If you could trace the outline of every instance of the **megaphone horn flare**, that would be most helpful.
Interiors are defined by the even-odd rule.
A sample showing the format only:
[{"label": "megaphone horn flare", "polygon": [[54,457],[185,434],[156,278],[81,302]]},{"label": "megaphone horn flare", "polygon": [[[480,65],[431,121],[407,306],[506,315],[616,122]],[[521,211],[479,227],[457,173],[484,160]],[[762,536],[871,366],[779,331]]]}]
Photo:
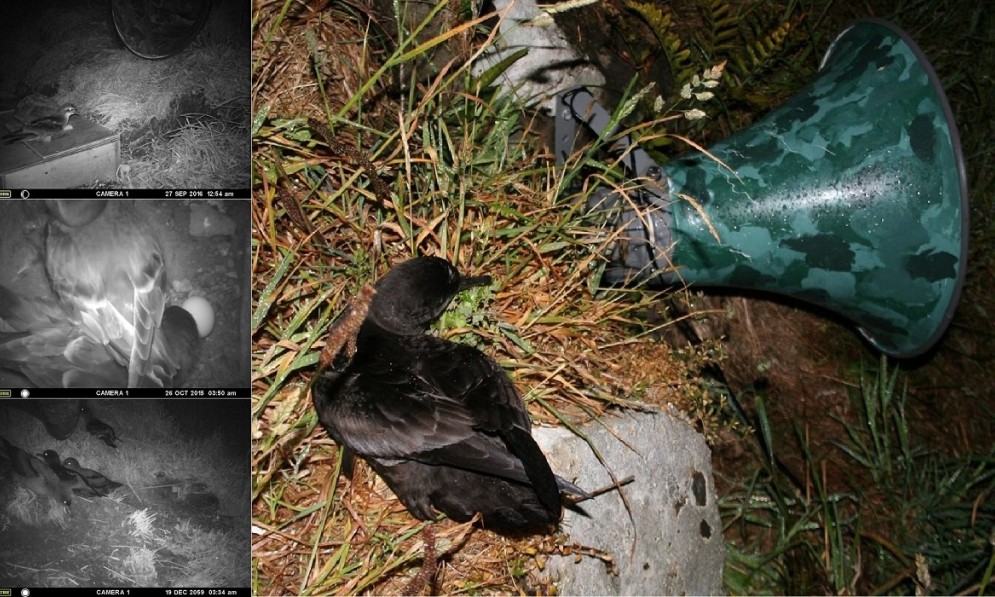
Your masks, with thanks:
[{"label": "megaphone horn flare", "polygon": [[[968,229],[967,186],[958,133],[947,99],[932,67],[909,35],[887,22],[873,19],[855,22],[836,38],[824,57],[817,78],[785,104],[750,127],[701,152],[693,152],[665,166],[665,193],[643,187],[635,201],[651,208],[649,214],[623,209],[618,223],[624,227],[628,242],[615,247],[605,279],[613,283],[639,278],[665,282],[753,289],[789,296],[832,310],[857,324],[859,332],[876,348],[895,357],[914,357],[930,349],[943,334],[953,316],[964,279]],[[563,98],[570,116],[597,130],[598,118],[592,117],[593,98],[575,90]],[[632,166],[634,176],[646,176],[648,155],[634,147]],[[597,198],[616,205],[623,203],[604,191]]]}]

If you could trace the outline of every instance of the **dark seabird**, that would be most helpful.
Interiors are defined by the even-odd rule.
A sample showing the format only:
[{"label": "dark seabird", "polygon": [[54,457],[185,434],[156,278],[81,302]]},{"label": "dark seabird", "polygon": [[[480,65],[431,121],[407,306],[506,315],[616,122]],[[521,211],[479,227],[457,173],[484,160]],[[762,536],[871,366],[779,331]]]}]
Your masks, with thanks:
[{"label": "dark seabird", "polygon": [[167,291],[164,250],[156,239],[155,231],[138,208],[122,201],[92,200],[54,200],[44,203],[51,216],[45,230],[45,271],[57,301],[20,297],[12,289],[0,288],[0,367],[15,372],[37,387],[57,388],[175,387],[183,383],[196,363],[200,339],[211,333],[214,320],[213,308],[204,297],[191,296],[181,305],[166,306]]},{"label": "dark seabird", "polygon": [[115,443],[118,439],[114,430],[111,426],[97,418],[90,412],[85,403],[81,403],[80,413],[84,419],[87,431],[92,435],[101,440],[110,447],[115,448],[117,447]]},{"label": "dark seabird", "polygon": [[46,450],[38,454],[61,481],[70,485],[77,483],[81,477],[75,472],[64,467],[58,453],[54,450]]},{"label": "dark seabird", "polygon": [[112,358],[128,372],[127,387],[137,387],[144,378],[152,374],[153,342],[165,308],[166,282],[164,253],[150,224],[132,207],[118,201],[94,200],[58,200],[45,203],[52,216],[46,231],[46,269],[53,291],[59,298],[68,319],[83,330],[87,338],[103,346]]},{"label": "dark seabird", "polygon": [[[72,488],[74,494],[84,497],[100,497],[106,494],[97,491],[87,485],[83,473],[63,466],[63,462],[55,450],[45,450],[43,453],[39,454],[45,462],[56,474],[62,482],[64,486]],[[75,459],[71,459],[75,463]]]},{"label": "dark seabird", "polygon": [[[440,511],[455,521],[466,522],[479,513],[483,527],[507,533],[542,532],[558,524],[562,511],[561,491],[586,498],[587,492],[555,475],[531,434],[531,424],[521,396],[500,365],[477,349],[425,334],[460,290],[490,283],[490,277],[464,277],[446,260],[425,256],[397,265],[366,294],[369,305],[354,305],[336,324],[358,326],[354,337],[339,338],[336,343],[337,358],[327,358],[313,385],[313,397],[320,420],[331,437],[344,448],[364,458],[417,519],[434,520]],[[352,316],[369,308],[360,325]],[[334,329],[329,337],[341,336],[341,329]]]},{"label": "dark seabird", "polygon": [[117,488],[122,486],[122,484],[111,480],[100,473],[91,469],[81,467],[78,461],[74,458],[70,457],[63,460],[63,466],[67,469],[77,474],[85,484],[95,495],[102,496],[106,496]]},{"label": "dark seabird", "polygon": [[56,474],[45,462],[29,453],[15,446],[4,438],[0,437],[3,447],[0,451],[0,457],[7,459],[14,474],[13,478],[15,482],[30,490],[38,496],[46,496],[51,498],[57,503],[62,505],[68,513],[71,503],[71,499],[69,491]]}]

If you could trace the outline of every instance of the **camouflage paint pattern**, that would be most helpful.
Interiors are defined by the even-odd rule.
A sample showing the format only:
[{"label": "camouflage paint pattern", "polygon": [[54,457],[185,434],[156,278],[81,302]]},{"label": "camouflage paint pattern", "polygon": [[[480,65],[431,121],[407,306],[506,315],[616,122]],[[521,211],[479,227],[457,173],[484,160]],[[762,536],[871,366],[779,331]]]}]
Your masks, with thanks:
[{"label": "camouflage paint pattern", "polygon": [[677,269],[660,275],[671,282],[749,288],[792,296],[830,309],[855,322],[870,344],[891,356],[912,357],[927,351],[945,331],[956,307],[965,270],[967,231],[966,182],[956,126],[945,97],[931,66],[911,39],[888,22],[870,20],[858,22],[838,36],[827,53],[815,81],[762,121],[708,149],[724,166],[698,151],[668,165],[672,217],[669,259]]}]

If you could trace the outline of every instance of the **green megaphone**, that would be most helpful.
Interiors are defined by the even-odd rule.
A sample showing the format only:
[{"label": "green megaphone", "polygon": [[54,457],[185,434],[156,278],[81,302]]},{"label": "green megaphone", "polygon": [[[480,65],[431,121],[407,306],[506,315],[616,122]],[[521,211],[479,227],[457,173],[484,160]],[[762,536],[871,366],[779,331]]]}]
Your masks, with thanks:
[{"label": "green megaphone", "polygon": [[[930,349],[945,332],[956,308],[966,269],[968,222],[966,177],[956,124],[937,76],[916,43],[896,26],[882,20],[862,20],[851,25],[836,38],[824,57],[816,79],[770,115],[703,152],[694,152],[659,168],[636,148],[634,175],[648,179],[635,201],[620,201],[616,192],[601,192],[599,210],[613,205],[626,240],[614,246],[605,278],[612,283],[638,278],[677,284],[744,288],[785,295],[829,309],[852,321],[871,344],[890,356],[914,357]],[[564,96],[563,114],[599,131],[599,108],[588,93],[576,90]]]}]

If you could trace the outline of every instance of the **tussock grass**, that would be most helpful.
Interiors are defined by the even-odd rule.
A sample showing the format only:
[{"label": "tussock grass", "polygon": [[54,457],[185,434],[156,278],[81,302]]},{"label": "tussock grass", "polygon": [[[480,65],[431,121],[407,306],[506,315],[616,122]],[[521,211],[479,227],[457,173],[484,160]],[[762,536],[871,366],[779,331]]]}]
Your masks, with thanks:
[{"label": "tussock grass", "polygon": [[[900,371],[882,358],[879,365],[862,372],[859,388],[852,393],[854,412],[842,423],[846,438],[834,443],[851,473],[850,490],[835,488],[827,476],[827,456],[815,454],[808,435],[800,423],[795,430],[795,446],[787,447],[771,429],[764,400],[757,397],[757,430],[763,465],[721,499],[725,529],[730,539],[725,581],[733,594],[811,594],[815,593],[858,594],[900,593],[905,594],[988,594],[995,562],[992,532],[995,510],[989,498],[995,489],[995,454],[990,445],[966,456],[951,456],[927,445],[913,433],[907,414],[907,383],[899,383]],[[783,464],[795,448],[800,452],[804,469],[801,477],[792,476]]]},{"label": "tussock grass", "polygon": [[151,586],[156,584],[157,580],[155,551],[147,548],[142,547],[130,549],[130,553],[122,559],[122,570],[116,573],[122,581],[135,586]]},{"label": "tussock grass", "polygon": [[63,528],[67,528],[70,515],[63,504],[48,496],[40,496],[25,488],[18,486],[13,489],[11,498],[6,502],[4,507],[5,513],[13,519],[30,526],[54,525]]},{"label": "tussock grass", "polygon": [[[420,531],[425,524],[412,518],[377,477],[361,462],[350,481],[341,477],[341,453],[319,426],[307,389],[329,325],[361,287],[383,275],[391,265],[417,255],[442,255],[468,275],[490,274],[493,286],[460,296],[433,333],[474,344],[499,361],[519,387],[536,422],[573,425],[620,407],[677,403],[690,411],[707,398],[691,374],[713,356],[702,350],[675,354],[657,344],[660,328],[646,323],[645,313],[660,310],[661,295],[643,290],[605,290],[598,286],[604,248],[615,235],[585,218],[583,206],[591,186],[568,190],[567,180],[582,181],[579,155],[558,169],[541,133],[542,121],[507,97],[480,85],[469,70],[473,57],[495,38],[475,21],[478,42],[469,62],[444,65],[437,76],[398,96],[392,85],[391,69],[468,29],[467,23],[420,44],[402,39],[397,50],[386,49],[361,4],[334,4],[319,14],[295,3],[255,3],[253,201],[253,591],[260,594],[395,593],[417,572],[422,560]],[[514,540],[445,521],[436,525],[440,566],[432,587],[442,593],[542,592],[531,573],[557,542],[544,537]],[[330,144],[307,122],[310,117],[330,128]]]},{"label": "tussock grass", "polygon": [[157,514],[149,514],[148,509],[137,510],[128,516],[127,522],[133,527],[129,532],[132,536],[136,536],[146,540],[151,539],[154,528],[154,524]]}]

